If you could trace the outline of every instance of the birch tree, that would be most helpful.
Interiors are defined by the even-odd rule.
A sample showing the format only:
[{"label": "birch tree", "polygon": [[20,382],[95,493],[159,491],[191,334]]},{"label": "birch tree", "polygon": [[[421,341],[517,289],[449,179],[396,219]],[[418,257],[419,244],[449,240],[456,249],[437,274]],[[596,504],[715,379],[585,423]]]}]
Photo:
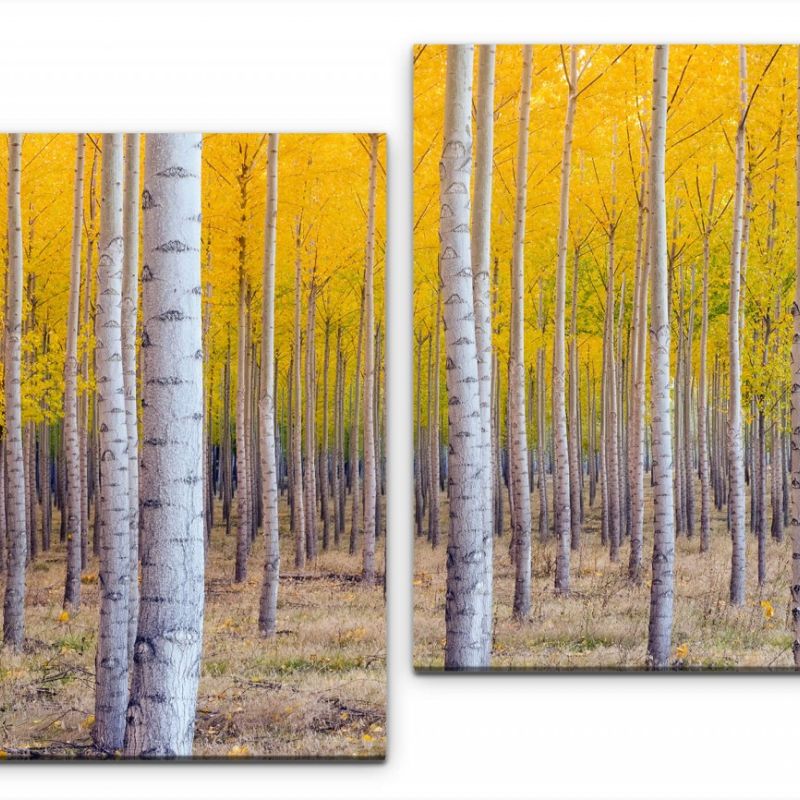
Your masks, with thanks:
[{"label": "birch tree", "polygon": [[191,134],[151,134],[147,136],[143,201],[144,238],[143,299],[143,444],[141,474],[143,541],[141,606],[125,739],[125,755],[144,758],[191,756],[201,655],[204,591],[203,497],[202,475],[203,371],[200,259],[201,211],[201,135]]},{"label": "birch tree", "polygon": [[512,296],[511,339],[509,359],[509,438],[511,487],[513,511],[512,520],[512,532],[514,544],[515,584],[513,614],[516,619],[527,619],[531,605],[531,519],[525,390],[524,322],[524,244],[526,216],[528,144],[533,48],[527,45],[523,47],[522,83],[520,97],[516,168],[517,181],[512,256]]},{"label": "birch tree", "polygon": [[20,379],[22,324],[23,247],[22,240],[21,191],[22,148],[23,136],[19,134],[9,134],[8,179],[7,187],[8,219],[8,265],[6,289],[4,384],[5,418],[4,442],[5,456],[5,490],[7,561],[3,630],[4,644],[19,652],[24,641],[25,591],[25,576],[27,545],[25,479],[22,437]]},{"label": "birch tree", "polygon": [[443,296],[450,447],[448,457],[448,492],[450,507],[445,608],[445,669],[479,669],[488,667],[485,614],[488,607],[485,556],[483,549],[483,482],[480,475],[481,458],[480,399],[474,317],[474,304],[469,225],[469,190],[471,174],[471,114],[473,51],[472,46],[448,45],[444,132],[440,165],[439,228],[440,236],[439,269]]},{"label": "birch tree", "polygon": [[[494,153],[493,143],[494,127],[494,92],[496,49],[495,45],[480,45],[478,49],[479,58],[476,115],[476,134],[474,190],[471,225],[471,254],[478,371],[481,412],[482,445],[481,468],[484,484],[484,519],[483,548],[486,572],[485,578],[487,607],[483,619],[485,624],[491,626],[492,619],[493,547],[493,478],[494,472],[492,440],[492,368],[493,360],[492,337],[491,280],[490,271],[492,178]],[[486,630],[483,641],[491,647],[491,630]],[[487,664],[491,653],[487,651],[485,657]]]},{"label": "birch tree", "polygon": [[139,281],[138,277],[139,243],[139,166],[140,134],[126,134],[125,139],[125,173],[123,222],[124,234],[123,278],[122,283],[122,347],[127,443],[129,498],[129,533],[130,563],[128,645],[129,658],[132,658],[138,620],[139,590],[139,476],[138,450],[137,379],[136,337],[138,312]]},{"label": "birch tree", "polygon": [[800,671],[800,46],[798,46],[797,81],[797,100],[798,122],[795,159],[796,175],[796,226],[797,240],[795,256],[795,288],[794,299],[791,309],[793,324],[793,331],[791,355],[791,441],[790,460],[791,482],[791,501],[790,528],[792,543],[791,570],[791,607],[794,640],[792,646],[795,669]]},{"label": "birch tree", "polygon": [[675,540],[673,492],[672,433],[670,383],[670,325],[668,295],[665,183],[665,156],[669,51],[667,45],[657,45],[654,52],[650,166],[652,230],[651,243],[651,395],[654,519],[654,536],[647,653],[647,665],[654,670],[668,667],[673,621]]},{"label": "birch tree", "polygon": [[729,396],[727,422],[727,436],[730,518],[732,549],[730,591],[730,603],[735,606],[743,606],[745,599],[745,511],[742,431],[740,340],[739,320],[742,255],[742,237],[745,179],[745,147],[747,104],[747,65],[745,48],[742,44],[739,48],[740,114],[736,137],[736,173],[733,217],[733,238],[731,247],[729,317]]},{"label": "birch tree", "polygon": [[363,552],[363,579],[366,585],[373,586],[375,582],[375,555],[376,521],[375,509],[377,490],[375,423],[375,347],[374,290],[376,183],[378,152],[378,134],[370,134],[370,166],[366,254],[365,285],[364,289],[365,327],[364,421],[364,529]]},{"label": "birch tree", "polygon": [[125,729],[125,712],[128,700],[128,628],[130,569],[129,474],[121,329],[121,309],[124,264],[123,209],[123,138],[121,134],[104,134],[102,140],[102,192],[98,271],[98,294],[95,320],[97,401],[100,463],[99,508],[100,570],[100,618],[96,664],[96,685],[94,738],[98,748],[111,754],[122,748]]},{"label": "birch tree", "polygon": [[570,590],[570,554],[573,531],[573,517],[579,527],[579,508],[571,509],[570,494],[570,471],[566,415],[565,314],[566,292],[566,269],[569,226],[569,194],[573,128],[577,95],[577,49],[573,44],[570,48],[570,66],[568,76],[565,69],[568,91],[561,165],[560,210],[556,278],[556,295],[552,401],[555,468],[553,492],[555,507],[554,523],[558,546],[556,561],[555,588],[558,594],[568,595]]},{"label": "birch tree", "polygon": [[277,230],[278,171],[278,134],[270,134],[268,144],[267,179],[267,196],[265,216],[265,241],[262,304],[262,349],[261,353],[262,373],[259,412],[261,445],[260,452],[261,460],[264,524],[264,532],[266,543],[265,563],[259,614],[259,630],[264,637],[273,637],[276,632],[280,563],[277,468],[276,455],[275,418],[275,269]]},{"label": "birch tree", "polygon": [[78,359],[78,322],[81,276],[81,248],[83,229],[84,133],[76,136],[76,149],[71,257],[70,268],[70,289],[67,320],[67,333],[65,359],[64,438],[66,475],[66,509],[66,517],[67,563],[64,600],[64,609],[75,611],[81,606],[81,511],[82,483],[86,477],[81,473],[78,410],[78,375],[80,366]]}]

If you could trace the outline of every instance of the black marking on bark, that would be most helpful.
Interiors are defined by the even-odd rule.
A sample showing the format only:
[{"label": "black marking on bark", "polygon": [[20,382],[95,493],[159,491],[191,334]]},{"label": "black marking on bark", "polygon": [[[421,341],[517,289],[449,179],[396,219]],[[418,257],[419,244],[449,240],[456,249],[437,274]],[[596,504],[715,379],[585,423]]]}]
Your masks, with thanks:
[{"label": "black marking on bark", "polygon": [[165,377],[148,379],[147,385],[168,386],[178,386],[183,384],[182,378],[175,376]]},{"label": "black marking on bark", "polygon": [[189,245],[179,240],[171,240],[157,246],[155,249],[158,252],[167,252],[171,253],[176,252],[186,252],[192,249]]},{"label": "black marking on bark", "polygon": [[197,360],[203,360],[204,356],[202,349],[198,349],[194,354],[194,358]]},{"label": "black marking on bark", "polygon": [[144,439],[144,444],[155,446],[165,446],[169,441],[165,438],[153,437],[149,437]]},{"label": "black marking on bark", "polygon": [[181,166],[171,166],[161,172],[155,173],[158,177],[181,178],[196,177],[196,175]]},{"label": "black marking on bark", "polygon": [[115,461],[116,459],[115,455],[109,448],[102,453],[101,458],[101,462],[111,461]]},{"label": "black marking on bark", "polygon": [[162,507],[162,502],[158,499],[146,499],[141,502],[143,508],[149,508],[158,509]]},{"label": "black marking on bark", "polygon": [[143,329],[141,339],[141,347],[146,348],[151,346],[151,341],[148,333],[146,329]]},{"label": "black marking on bark", "polygon": [[145,188],[142,194],[142,210],[148,210],[152,208],[158,206],[153,200],[151,193]]},{"label": "black marking on bark", "polygon": [[186,318],[182,311],[178,309],[171,309],[166,311],[157,316],[160,321],[181,321]]},{"label": "black marking on bark", "polygon": [[148,264],[144,264],[142,274],[142,282],[148,282],[153,280],[153,274]]}]

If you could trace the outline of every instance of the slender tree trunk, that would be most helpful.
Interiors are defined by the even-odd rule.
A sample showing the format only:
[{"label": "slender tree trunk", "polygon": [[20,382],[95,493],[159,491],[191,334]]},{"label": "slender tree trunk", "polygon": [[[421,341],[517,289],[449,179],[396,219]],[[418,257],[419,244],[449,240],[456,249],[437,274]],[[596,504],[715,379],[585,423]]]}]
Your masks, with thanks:
[{"label": "slender tree trunk", "polygon": [[203,499],[202,477],[203,377],[200,249],[201,239],[201,135],[191,134],[149,134],[146,141],[145,186],[143,195],[144,253],[149,268],[143,273],[143,451],[141,480],[143,539],[141,611],[135,649],[131,698],[127,716],[125,755],[143,757],[185,757],[191,755],[202,644],[204,589]]},{"label": "slender tree trunk", "polygon": [[434,354],[430,362],[429,375],[430,414],[429,419],[429,540],[433,548],[438,547],[440,526],[440,487],[439,483],[441,469],[439,444],[440,446],[440,383],[441,345],[440,334],[442,322],[441,314],[442,291],[440,286],[437,291],[437,299],[434,323],[434,331],[432,335],[430,352]]},{"label": "slender tree trunk", "polygon": [[[248,464],[247,393],[247,358],[248,346],[247,309],[249,292],[245,272],[245,255],[244,244],[240,244],[239,273],[238,318],[236,415],[236,494],[238,518],[237,523],[237,541],[235,567],[235,582],[239,583],[246,580],[251,522],[250,518],[251,504]],[[240,243],[245,241],[244,234],[240,238]]]},{"label": "slender tree trunk", "polygon": [[307,558],[313,562],[316,558],[317,539],[316,516],[316,471],[315,467],[316,455],[316,394],[315,389],[316,361],[315,344],[317,288],[314,274],[312,273],[307,305],[305,371],[305,476],[304,474],[306,551]]},{"label": "slender tree trunk", "polygon": [[25,473],[22,439],[20,377],[22,318],[23,252],[20,187],[21,183],[22,134],[8,134],[8,265],[6,287],[4,383],[5,420],[4,438],[5,460],[5,489],[6,533],[8,545],[6,582],[4,601],[4,644],[17,651],[22,649],[24,639],[25,577],[27,546]]},{"label": "slender tree trunk", "polygon": [[64,412],[64,433],[66,477],[66,506],[62,508],[62,516],[66,516],[67,566],[63,604],[65,609],[76,610],[80,607],[81,597],[81,514],[82,484],[85,478],[81,471],[81,457],[79,439],[78,398],[78,323],[81,275],[81,249],[83,210],[84,134],[77,134],[76,151],[69,303],[66,336]]},{"label": "slender tree trunk", "polygon": [[528,143],[533,51],[532,46],[524,46],[518,133],[516,174],[517,180],[512,258],[512,299],[511,338],[509,362],[509,421],[511,484],[514,511],[513,520],[515,583],[513,614],[516,619],[527,619],[531,605],[531,517],[528,466],[527,428],[525,402],[524,307],[525,280],[524,275],[524,244],[526,215]]},{"label": "slender tree trunk", "polygon": [[295,569],[301,569],[305,566],[306,550],[305,519],[303,501],[302,433],[301,366],[301,314],[302,268],[300,225],[298,220],[296,235],[295,285],[294,308],[293,369],[293,407],[289,417],[292,421],[292,522],[295,539]]},{"label": "slender tree trunk", "polygon": [[351,530],[349,544],[349,555],[355,555],[357,539],[362,529],[363,513],[359,468],[361,416],[360,412],[362,352],[363,347],[364,309],[362,301],[357,342],[352,409],[350,432],[350,460],[349,468],[352,507]]},{"label": "slender tree trunk", "polygon": [[552,404],[555,465],[553,491],[555,511],[554,515],[555,531],[558,543],[556,562],[555,589],[557,594],[568,595],[570,591],[570,552],[573,533],[572,518],[574,514],[579,525],[578,507],[571,507],[569,450],[567,435],[566,403],[565,328],[566,274],[567,251],[569,228],[569,194],[573,128],[577,96],[577,47],[573,45],[570,49],[570,71],[568,83],[568,95],[561,165],[560,214],[556,279],[555,329],[553,359],[553,381]]},{"label": "slender tree trunk", "polygon": [[334,393],[334,449],[332,471],[332,494],[334,506],[334,545],[337,549],[341,542],[341,537],[344,530],[344,504],[342,495],[344,482],[343,473],[343,406],[341,398],[343,391],[343,356],[341,346],[342,327],[338,324],[336,339],[336,373]]},{"label": "slender tree trunk", "polygon": [[582,502],[581,444],[579,387],[580,377],[577,348],[577,294],[580,258],[580,246],[575,246],[572,285],[569,354],[569,436],[570,486],[571,528],[570,548],[574,551],[580,551],[582,516],[581,510]]},{"label": "slender tree trunk", "polygon": [[[476,117],[476,136],[474,194],[471,224],[471,251],[477,358],[481,409],[482,454],[480,459],[484,499],[484,520],[483,543],[487,607],[483,619],[485,624],[492,625],[493,541],[493,477],[492,414],[491,398],[492,390],[492,315],[490,291],[491,285],[490,263],[494,120],[495,69],[496,47],[492,45],[482,45],[478,47],[479,60]],[[491,629],[484,634],[484,642],[491,647]],[[487,664],[491,655],[488,651],[485,656]]]},{"label": "slender tree trunk", "polygon": [[448,45],[443,145],[440,167],[440,276],[444,301],[445,346],[447,361],[448,425],[449,441],[448,464],[449,524],[445,610],[445,669],[481,669],[488,667],[486,633],[490,626],[482,619],[488,607],[485,556],[483,549],[483,483],[481,479],[480,390],[475,339],[474,306],[469,225],[469,193],[471,166],[471,115],[473,52],[472,46]]},{"label": "slender tree trunk", "polygon": [[138,277],[139,245],[139,168],[140,134],[126,134],[125,139],[124,236],[124,254],[121,316],[122,314],[122,348],[128,459],[130,563],[128,645],[128,658],[132,660],[138,622],[139,590],[139,483],[137,396],[137,363],[136,354],[139,282]]},{"label": "slender tree trunk", "polygon": [[265,217],[265,243],[263,272],[261,361],[262,371],[259,410],[261,449],[260,447],[264,519],[264,532],[266,543],[264,574],[259,611],[259,630],[264,637],[273,637],[276,633],[280,564],[278,494],[275,425],[275,285],[278,185],[278,134],[270,134],[268,142],[267,181],[267,193]]},{"label": "slender tree trunk", "polygon": [[717,170],[713,166],[708,215],[703,234],[703,286],[699,378],[698,433],[701,493],[700,540],[700,552],[707,552],[710,546],[711,498],[709,454],[707,384],[708,310],[708,292],[710,252],[710,238],[713,226]]},{"label": "slender tree trunk", "polygon": [[745,513],[742,436],[740,340],[739,321],[741,271],[742,267],[742,238],[745,161],[745,129],[747,101],[746,78],[746,52],[744,44],[739,46],[740,96],[740,115],[736,139],[736,178],[731,256],[729,316],[729,369],[730,375],[728,413],[728,463],[732,548],[730,594],[730,603],[735,606],[745,605]]},{"label": "slender tree trunk", "polygon": [[326,552],[330,546],[330,471],[329,412],[329,372],[330,350],[330,315],[325,318],[323,369],[322,436],[318,459],[318,472],[320,480],[320,505],[323,528],[322,539],[322,547]]},{"label": "slender tree trunk", "polygon": [[647,656],[648,666],[652,669],[665,669],[669,663],[673,619],[675,542],[670,385],[670,322],[667,291],[667,267],[665,177],[664,172],[667,112],[668,64],[668,45],[657,45],[654,54],[654,67],[651,154],[650,168],[652,229],[651,245],[651,300],[652,314],[651,337],[651,380],[654,522],[654,537]]},{"label": "slender tree trunk", "polygon": [[376,443],[375,437],[375,347],[374,292],[375,229],[376,199],[376,179],[378,156],[378,134],[370,134],[370,166],[364,299],[365,325],[364,425],[364,529],[363,552],[363,581],[368,586],[373,586],[375,582],[375,549],[376,529],[375,506],[377,495]]},{"label": "slender tree trunk", "polygon": [[103,752],[112,753],[122,748],[125,729],[125,713],[128,703],[128,624],[130,573],[129,493],[127,440],[121,330],[121,310],[124,249],[123,230],[123,138],[121,134],[104,134],[102,145],[102,191],[98,296],[95,320],[97,391],[100,460],[99,517],[100,565],[100,618],[96,664],[95,743]]}]

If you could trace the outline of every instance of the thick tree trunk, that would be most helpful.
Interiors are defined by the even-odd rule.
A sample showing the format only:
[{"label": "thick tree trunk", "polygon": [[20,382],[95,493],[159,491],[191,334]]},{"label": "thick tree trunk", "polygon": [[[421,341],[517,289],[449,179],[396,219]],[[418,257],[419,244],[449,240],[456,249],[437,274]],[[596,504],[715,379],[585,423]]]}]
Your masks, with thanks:
[{"label": "thick tree trunk", "polygon": [[529,467],[525,399],[524,309],[525,282],[524,273],[524,246],[526,215],[528,144],[533,48],[526,45],[523,49],[522,84],[520,98],[516,171],[517,179],[512,257],[511,334],[509,361],[509,425],[511,476],[511,489],[514,510],[513,521],[515,584],[513,615],[516,619],[526,619],[531,611],[531,512],[528,471]]},{"label": "thick tree trunk", "polygon": [[364,426],[364,504],[363,581],[368,587],[375,584],[375,549],[376,529],[375,506],[377,494],[377,480],[375,426],[375,340],[374,295],[375,227],[376,203],[376,179],[378,156],[378,134],[370,134],[370,165],[364,299],[365,321]]},{"label": "thick tree trunk", "polygon": [[490,645],[485,641],[490,625],[483,620],[488,607],[485,556],[483,549],[483,500],[481,475],[480,389],[475,339],[474,306],[469,226],[469,194],[472,144],[470,134],[473,58],[472,46],[448,46],[443,145],[440,167],[440,269],[446,338],[449,449],[448,458],[448,491],[450,504],[445,611],[445,670],[487,668]]},{"label": "thick tree trunk", "polygon": [[746,83],[746,52],[744,44],[739,46],[740,96],[740,115],[736,139],[736,174],[732,246],[731,252],[729,316],[729,370],[730,374],[727,431],[728,466],[732,548],[730,594],[730,603],[735,606],[743,606],[745,601],[745,506],[742,437],[740,338],[739,322],[740,312],[740,291],[743,248],[742,240],[745,170],[745,132],[747,102]]},{"label": "thick tree trunk", "polygon": [[104,134],[102,145],[102,196],[98,272],[98,296],[95,320],[97,399],[100,460],[99,515],[100,569],[100,618],[96,664],[95,743],[103,752],[112,753],[122,748],[125,729],[125,713],[128,703],[128,624],[130,573],[129,471],[121,336],[124,244],[123,233],[123,138],[121,134]]},{"label": "thick tree trunk", "polygon": [[124,233],[124,251],[121,319],[122,329],[122,348],[128,459],[130,563],[128,645],[129,660],[132,659],[138,623],[139,589],[139,472],[138,448],[139,444],[137,406],[137,360],[136,355],[139,282],[138,272],[139,252],[139,168],[140,134],[126,134],[125,140]]},{"label": "thick tree trunk", "polygon": [[570,175],[572,146],[572,135],[577,97],[577,47],[573,45],[570,49],[570,71],[568,83],[568,95],[561,164],[560,210],[556,280],[555,325],[553,360],[553,378],[552,409],[555,464],[553,494],[555,511],[554,516],[555,530],[558,546],[556,560],[555,589],[557,594],[568,595],[570,590],[570,554],[573,532],[572,517],[574,513],[579,525],[578,508],[571,508],[569,450],[567,435],[566,402],[565,329],[566,277],[567,250],[569,230]]},{"label": "thick tree trunk", "polygon": [[203,499],[202,477],[203,371],[200,276],[201,206],[201,135],[191,134],[149,134],[146,141],[145,186],[143,195],[144,257],[148,266],[143,273],[143,442],[141,482],[143,537],[141,610],[135,649],[131,698],[127,716],[125,755],[143,757],[184,757],[191,756],[202,643],[204,591]]},{"label": "thick tree trunk", "polygon": [[64,410],[64,443],[66,474],[66,504],[61,513],[66,519],[67,561],[65,588],[63,603],[65,609],[76,611],[80,606],[81,540],[81,515],[82,485],[85,478],[81,471],[81,457],[79,440],[78,397],[78,325],[81,273],[81,246],[83,219],[84,134],[77,134],[76,151],[70,279],[70,288],[66,335]]},{"label": "thick tree trunk", "polygon": [[651,384],[654,520],[654,537],[647,656],[647,664],[652,669],[665,669],[669,663],[673,617],[674,593],[675,532],[673,494],[672,429],[670,391],[670,323],[667,290],[666,213],[664,168],[667,113],[668,63],[668,45],[656,45],[654,56],[653,101],[650,173],[652,226],[651,247],[651,305],[652,311],[651,340]]},{"label": "thick tree trunk", "polygon": [[8,221],[8,265],[6,288],[4,383],[5,425],[4,435],[5,453],[6,533],[8,546],[3,628],[4,644],[18,651],[22,649],[24,638],[25,575],[27,547],[25,472],[22,438],[20,378],[22,319],[23,251],[20,189],[22,138],[22,134],[8,134],[8,181],[7,185]]},{"label": "thick tree trunk", "polygon": [[267,191],[265,218],[265,243],[263,272],[261,361],[262,367],[261,389],[259,399],[260,447],[263,500],[263,520],[266,545],[264,573],[259,611],[259,630],[264,637],[271,637],[276,634],[280,563],[277,469],[275,426],[275,287],[278,181],[278,134],[270,134],[268,142]]}]

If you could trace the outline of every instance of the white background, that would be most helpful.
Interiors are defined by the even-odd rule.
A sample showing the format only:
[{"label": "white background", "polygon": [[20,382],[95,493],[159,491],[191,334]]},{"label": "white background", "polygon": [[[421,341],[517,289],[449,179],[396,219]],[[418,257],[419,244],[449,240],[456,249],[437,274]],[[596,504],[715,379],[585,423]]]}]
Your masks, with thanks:
[{"label": "white background", "polygon": [[414,676],[411,669],[411,175],[411,47],[414,42],[788,41],[800,39],[797,8],[787,3],[582,3],[433,1],[423,2],[277,2],[34,2],[0,4],[0,130],[299,130],[386,131],[389,135],[389,561],[389,752],[386,764],[294,763],[155,765],[0,765],[0,797],[117,798],[285,798],[670,797],[797,797],[800,684],[793,676]]}]

